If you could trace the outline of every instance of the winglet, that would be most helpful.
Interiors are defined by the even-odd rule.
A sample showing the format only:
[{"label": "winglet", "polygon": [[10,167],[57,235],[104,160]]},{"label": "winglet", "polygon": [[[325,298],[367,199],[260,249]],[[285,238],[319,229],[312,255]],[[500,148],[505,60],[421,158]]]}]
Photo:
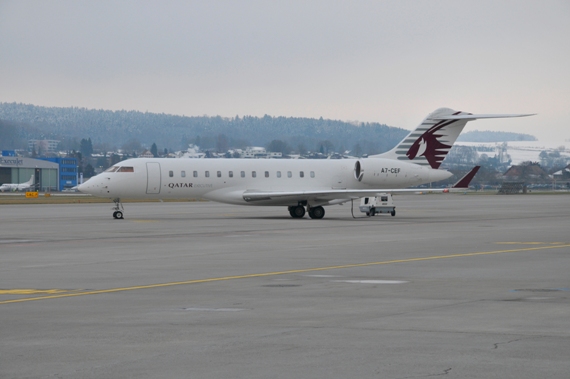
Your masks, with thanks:
[{"label": "winglet", "polygon": [[470,183],[474,177],[477,173],[481,166],[476,166],[465,175],[456,183],[451,187],[453,188],[468,188]]}]

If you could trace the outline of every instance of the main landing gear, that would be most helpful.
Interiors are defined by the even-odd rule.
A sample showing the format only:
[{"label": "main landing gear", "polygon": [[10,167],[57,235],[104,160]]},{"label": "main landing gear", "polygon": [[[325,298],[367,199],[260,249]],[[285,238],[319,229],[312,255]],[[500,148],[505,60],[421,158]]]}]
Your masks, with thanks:
[{"label": "main landing gear", "polygon": [[321,219],[324,217],[325,213],[325,211],[323,207],[322,206],[319,206],[315,207],[310,207],[308,212],[311,219]]},{"label": "main landing gear", "polygon": [[297,205],[299,206],[289,206],[288,209],[291,216],[291,217],[296,218],[303,218],[305,214],[305,208],[301,205]]},{"label": "main landing gear", "polygon": [[[307,206],[309,217],[312,219],[321,219],[325,216],[325,211],[323,207],[319,206],[313,207]],[[298,205],[296,206],[289,206],[288,209],[291,217],[296,218],[303,218],[305,214],[305,207],[302,205]]]},{"label": "main landing gear", "polygon": [[124,217],[123,218],[124,209],[122,203],[120,202],[120,198],[116,198],[112,200],[115,204],[115,205],[112,209],[114,210],[113,215],[114,218],[117,219],[123,219]]}]

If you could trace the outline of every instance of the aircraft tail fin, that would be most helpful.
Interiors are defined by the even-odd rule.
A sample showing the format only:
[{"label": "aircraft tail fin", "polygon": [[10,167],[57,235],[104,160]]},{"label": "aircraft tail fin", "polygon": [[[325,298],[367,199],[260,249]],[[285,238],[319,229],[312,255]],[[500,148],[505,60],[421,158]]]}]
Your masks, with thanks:
[{"label": "aircraft tail fin", "polygon": [[411,161],[416,164],[428,166],[434,169],[439,168],[442,162],[467,123],[467,122],[483,118],[495,118],[518,117],[529,116],[533,114],[472,114],[465,112],[457,111],[447,108],[440,108],[427,116],[420,125],[398,144],[394,149],[382,154],[370,156],[371,157]]}]

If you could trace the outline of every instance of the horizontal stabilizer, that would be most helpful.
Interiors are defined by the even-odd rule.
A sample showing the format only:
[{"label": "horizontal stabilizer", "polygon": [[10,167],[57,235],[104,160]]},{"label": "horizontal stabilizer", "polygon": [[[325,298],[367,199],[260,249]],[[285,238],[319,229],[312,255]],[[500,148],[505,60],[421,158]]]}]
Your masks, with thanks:
[{"label": "horizontal stabilizer", "polygon": [[429,117],[429,119],[434,120],[474,120],[479,119],[502,118],[524,117],[536,115],[537,114],[460,114],[458,115],[452,115],[444,116],[446,115]]}]

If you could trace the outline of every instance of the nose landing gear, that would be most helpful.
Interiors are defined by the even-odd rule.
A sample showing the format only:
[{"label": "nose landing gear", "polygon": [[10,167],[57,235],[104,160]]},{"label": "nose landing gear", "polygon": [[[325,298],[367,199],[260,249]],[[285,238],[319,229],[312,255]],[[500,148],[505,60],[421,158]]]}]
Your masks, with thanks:
[{"label": "nose landing gear", "polygon": [[121,202],[120,203],[120,198],[116,198],[112,200],[115,204],[115,205],[112,209],[114,210],[113,215],[114,218],[117,219],[121,219],[125,218],[123,216],[124,208]]}]

